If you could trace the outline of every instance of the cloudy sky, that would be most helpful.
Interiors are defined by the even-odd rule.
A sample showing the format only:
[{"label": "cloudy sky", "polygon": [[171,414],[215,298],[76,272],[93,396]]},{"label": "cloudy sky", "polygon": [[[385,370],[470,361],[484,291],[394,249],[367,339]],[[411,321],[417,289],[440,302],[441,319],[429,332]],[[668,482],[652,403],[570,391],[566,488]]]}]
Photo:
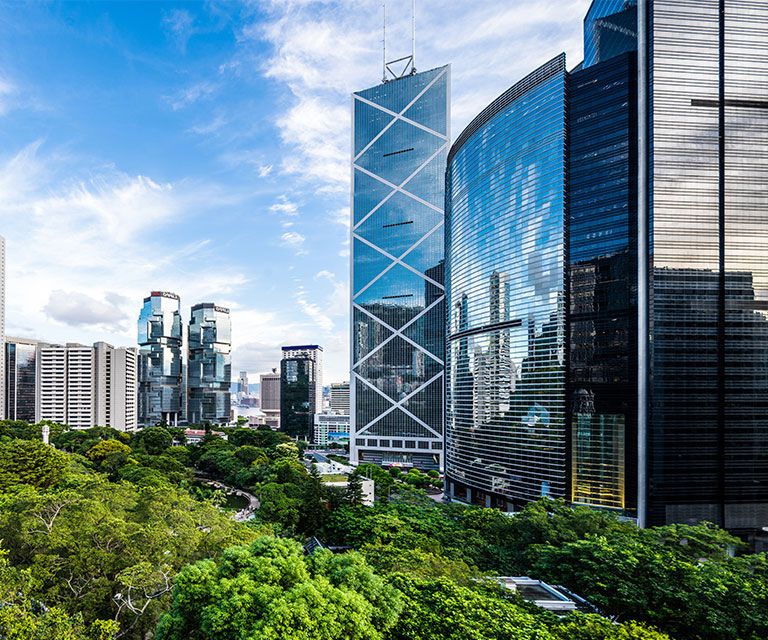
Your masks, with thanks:
[{"label": "cloudy sky", "polygon": [[[263,372],[278,364],[280,344],[313,342],[325,346],[326,382],[347,379],[350,92],[374,85],[381,79],[381,0],[254,0],[249,2],[3,3],[0,9],[0,232],[7,241],[7,334],[58,341],[105,341],[127,346],[136,344],[136,318],[144,295],[156,289],[179,292],[185,312],[198,301],[213,301],[233,309],[233,371]],[[484,105],[529,71],[564,50],[572,67],[581,60],[581,24],[589,0],[418,0],[416,66],[422,70],[452,62],[452,131],[454,138]],[[388,0],[387,58],[393,59],[410,52],[410,0]]]}]

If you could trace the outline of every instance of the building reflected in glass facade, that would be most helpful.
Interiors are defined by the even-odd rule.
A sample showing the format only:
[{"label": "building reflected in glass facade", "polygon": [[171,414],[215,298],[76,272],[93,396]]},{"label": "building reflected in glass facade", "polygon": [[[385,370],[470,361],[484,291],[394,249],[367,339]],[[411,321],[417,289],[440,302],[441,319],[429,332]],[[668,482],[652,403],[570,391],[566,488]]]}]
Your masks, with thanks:
[{"label": "building reflected in glass facade", "polygon": [[595,55],[605,60],[569,74],[569,242],[568,246],[569,294],[569,391],[568,404],[571,439],[571,498],[572,502],[635,513],[637,488],[637,431],[636,427],[637,349],[637,111],[636,52],[625,53],[609,58],[597,45]]},{"label": "building reflected in glass facade", "polygon": [[566,497],[567,451],[565,411],[565,281],[564,262],[566,142],[566,84],[565,55],[560,55],[530,74],[489,105],[461,134],[449,153],[447,177],[447,304],[451,314],[448,333],[446,467],[449,491],[455,497],[472,502],[509,508],[543,496]]},{"label": "building reflected in glass facade", "polygon": [[[585,61],[563,77],[567,99],[544,99],[541,88],[554,83],[550,62],[491,104],[455,143],[449,162],[446,283],[449,313],[447,472],[454,497],[508,507],[542,494],[563,495],[575,503],[613,509],[646,525],[707,520],[743,532],[768,526],[768,167],[768,74],[768,4],[748,1],[594,0],[584,23]],[[543,161],[530,160],[558,129],[553,121],[563,122],[565,153],[550,150]],[[537,307],[525,308],[533,283],[555,282],[563,269],[565,289],[547,288]],[[566,230],[537,235],[542,220],[564,218]],[[515,121],[508,114],[535,95],[542,96]],[[527,232],[517,246],[504,235],[519,224]],[[526,349],[516,336],[534,318]],[[562,159],[567,170],[550,184],[547,180]],[[515,402],[529,394],[530,419]],[[529,182],[519,193],[514,190],[516,171]],[[565,337],[564,361],[558,354],[560,335]],[[537,352],[533,345],[548,338],[550,345]],[[518,265],[533,254],[535,268]],[[567,301],[564,323],[556,306]]]},{"label": "building reflected in glass facade", "polygon": [[187,396],[187,409],[188,421],[194,425],[206,422],[228,423],[230,419],[231,401],[230,387],[232,382],[231,359],[231,322],[229,309],[210,303],[200,303],[192,307],[188,329]]},{"label": "building reflected in glass facade", "polygon": [[439,469],[443,467],[443,413],[445,313],[444,288],[444,234],[445,168],[449,142],[449,66],[398,78],[353,94],[353,191],[351,366],[351,461]]},{"label": "building reflected in glass facade", "polygon": [[647,9],[640,62],[647,81],[642,87],[641,105],[648,115],[647,145],[641,148],[640,166],[647,172],[647,207],[643,212],[648,249],[648,297],[641,301],[640,313],[649,317],[649,338],[638,353],[648,375],[647,410],[639,427],[647,434],[648,465],[641,519],[648,524],[705,519],[735,530],[768,526],[768,338],[765,331],[768,300],[768,163],[765,156],[768,145],[768,3],[740,0],[683,3],[671,0],[640,3]]},{"label": "building reflected in glass facade", "polygon": [[19,420],[31,423],[36,422],[37,357],[39,342],[32,340],[27,340],[7,337],[5,341],[5,418],[11,420]]},{"label": "building reflected in glass facade", "polygon": [[173,293],[154,291],[145,299],[138,322],[139,366],[139,425],[150,426],[160,423],[176,425],[182,416],[182,326],[179,296]]}]

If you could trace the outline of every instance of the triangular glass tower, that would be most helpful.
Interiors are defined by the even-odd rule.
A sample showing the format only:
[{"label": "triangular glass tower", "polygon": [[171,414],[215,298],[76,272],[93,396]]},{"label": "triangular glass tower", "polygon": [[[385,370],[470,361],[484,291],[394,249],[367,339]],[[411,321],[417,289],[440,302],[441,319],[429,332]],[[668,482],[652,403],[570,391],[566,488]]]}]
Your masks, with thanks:
[{"label": "triangular glass tower", "polygon": [[445,165],[449,146],[449,65],[428,71],[410,74],[353,94],[352,179],[352,211],[351,442],[351,461],[443,470],[444,308],[444,226]]}]

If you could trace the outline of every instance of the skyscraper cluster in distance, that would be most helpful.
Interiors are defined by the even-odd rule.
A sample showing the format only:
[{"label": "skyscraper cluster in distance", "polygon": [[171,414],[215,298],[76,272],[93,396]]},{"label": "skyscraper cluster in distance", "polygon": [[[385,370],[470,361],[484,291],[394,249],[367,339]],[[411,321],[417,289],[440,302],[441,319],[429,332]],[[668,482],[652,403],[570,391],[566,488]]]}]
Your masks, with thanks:
[{"label": "skyscraper cluster in distance", "polygon": [[169,292],[153,291],[144,301],[138,322],[139,362],[139,424],[146,426],[160,424],[177,425],[181,423],[229,423],[231,416],[231,322],[229,309],[210,303],[200,303],[193,306],[186,332],[183,325],[179,295]]},{"label": "skyscraper cluster in distance", "polygon": [[706,3],[671,0],[593,0],[584,21],[584,60],[571,68],[561,53],[517,82],[482,110],[449,146],[449,66],[416,73],[412,65],[401,75],[353,95],[352,183],[351,461],[444,469],[449,498],[513,511],[542,495],[615,511],[644,525],[707,520],[739,532],[768,526],[768,188],[768,75],[768,4],[741,0]]}]

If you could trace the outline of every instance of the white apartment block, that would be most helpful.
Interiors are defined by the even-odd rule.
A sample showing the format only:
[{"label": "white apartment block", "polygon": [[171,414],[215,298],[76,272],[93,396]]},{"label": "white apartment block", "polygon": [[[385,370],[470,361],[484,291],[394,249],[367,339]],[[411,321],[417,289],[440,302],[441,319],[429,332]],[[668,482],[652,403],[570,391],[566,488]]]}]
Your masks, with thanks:
[{"label": "white apartment block", "polygon": [[68,425],[75,429],[86,429],[95,426],[110,426],[121,431],[134,431],[137,427],[137,368],[138,350],[134,348],[116,348],[104,342],[99,342],[91,346],[76,344],[41,346],[39,350],[38,367],[37,420],[50,420]]}]

